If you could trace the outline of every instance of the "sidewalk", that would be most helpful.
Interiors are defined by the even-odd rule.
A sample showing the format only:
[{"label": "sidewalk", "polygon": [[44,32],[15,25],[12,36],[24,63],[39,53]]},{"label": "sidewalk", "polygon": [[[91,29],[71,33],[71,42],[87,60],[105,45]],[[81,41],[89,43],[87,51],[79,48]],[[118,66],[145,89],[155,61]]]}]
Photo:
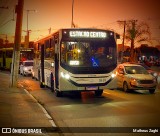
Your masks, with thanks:
[{"label": "sidewalk", "polygon": [[[53,123],[51,123],[49,118],[47,118],[46,113],[45,115],[44,111],[32,97],[26,92],[21,88],[9,88],[9,73],[4,73],[0,71],[0,129],[0,136],[3,135],[5,136],[7,134],[2,134],[2,128],[18,127],[23,128],[23,127],[34,128],[56,128]],[[52,135],[57,136],[60,134],[56,133],[50,134]],[[45,134],[40,134],[43,135],[47,135]],[[31,136],[30,134],[27,135]]]}]

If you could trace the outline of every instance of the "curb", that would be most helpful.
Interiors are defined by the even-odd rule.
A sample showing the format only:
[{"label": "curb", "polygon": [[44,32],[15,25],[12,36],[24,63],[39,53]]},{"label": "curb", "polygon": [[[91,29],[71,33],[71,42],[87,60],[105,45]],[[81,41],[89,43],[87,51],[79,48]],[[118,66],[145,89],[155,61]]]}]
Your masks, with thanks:
[{"label": "curb", "polygon": [[[49,114],[45,108],[45,107],[40,104],[35,97],[30,94],[26,89],[23,89],[32,99],[36,104],[37,102],[37,104],[42,110],[44,114],[48,119],[48,121],[51,123],[52,127],[55,127],[53,128],[57,127],[56,124],[55,124],[53,119]],[[23,87],[23,85],[20,86]]]}]

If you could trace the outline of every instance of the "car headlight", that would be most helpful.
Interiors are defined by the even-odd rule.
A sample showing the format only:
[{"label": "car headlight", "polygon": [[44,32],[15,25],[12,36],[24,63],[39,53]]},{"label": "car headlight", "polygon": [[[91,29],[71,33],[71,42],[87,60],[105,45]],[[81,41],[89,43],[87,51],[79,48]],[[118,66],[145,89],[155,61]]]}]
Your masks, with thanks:
[{"label": "car headlight", "polygon": [[159,75],[155,72],[154,74],[153,72],[153,76],[156,77]]},{"label": "car headlight", "polygon": [[24,71],[27,71],[29,69],[26,67],[24,67]]},{"label": "car headlight", "polygon": [[132,78],[130,80],[131,85],[135,85],[140,81],[138,79]]}]

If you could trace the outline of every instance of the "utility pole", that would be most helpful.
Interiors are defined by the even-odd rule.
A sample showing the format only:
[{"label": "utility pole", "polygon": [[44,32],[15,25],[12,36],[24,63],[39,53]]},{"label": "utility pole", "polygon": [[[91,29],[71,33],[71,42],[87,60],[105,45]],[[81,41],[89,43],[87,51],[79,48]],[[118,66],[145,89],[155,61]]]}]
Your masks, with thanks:
[{"label": "utility pole", "polygon": [[125,35],[126,23],[126,21],[123,21],[124,25],[123,37],[122,46],[122,50],[121,63],[123,61],[124,51],[124,47]]},{"label": "utility pole", "polygon": [[122,20],[124,21],[119,21],[117,22],[123,23],[124,27],[123,25],[124,30],[123,31],[123,35],[122,48],[121,59],[121,63],[123,60],[124,52],[124,48],[125,36],[126,23],[126,20]]},{"label": "utility pole", "polygon": [[51,33],[51,27],[48,29],[49,33],[50,35]]},{"label": "utility pole", "polygon": [[136,29],[136,24],[137,20],[132,20],[130,21],[132,25],[131,33],[132,31],[131,44],[131,48],[130,61],[133,62],[135,61],[134,55],[135,57],[134,52],[134,45],[135,39],[136,33],[135,35]]},{"label": "utility pole", "polygon": [[11,75],[10,78],[10,87],[17,87],[18,81],[18,72],[19,68],[20,52],[21,40],[22,26],[23,12],[24,0],[18,0],[18,5],[16,5],[16,9],[15,11],[17,14],[16,25],[15,36],[14,47],[12,59]]}]

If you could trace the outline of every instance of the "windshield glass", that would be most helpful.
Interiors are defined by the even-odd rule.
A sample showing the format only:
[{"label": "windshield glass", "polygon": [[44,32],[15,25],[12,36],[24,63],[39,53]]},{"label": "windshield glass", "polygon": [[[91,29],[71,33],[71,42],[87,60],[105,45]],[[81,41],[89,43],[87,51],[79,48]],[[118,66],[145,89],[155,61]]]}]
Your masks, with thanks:
[{"label": "windshield glass", "polygon": [[125,66],[125,70],[127,74],[148,74],[147,70],[145,68],[141,66]]},{"label": "windshield glass", "polygon": [[100,40],[98,41],[94,41],[74,42],[76,41],[72,42],[65,41],[61,43],[61,63],[68,66],[73,67],[89,67],[87,68],[94,67],[107,67],[112,65],[116,63],[116,48],[115,43],[114,41]]},{"label": "windshield glass", "polygon": [[151,68],[146,65],[141,63],[142,64],[138,64],[142,66],[147,70],[151,70]]},{"label": "windshield glass", "polygon": [[25,61],[24,66],[33,66],[33,62],[26,62]]}]

